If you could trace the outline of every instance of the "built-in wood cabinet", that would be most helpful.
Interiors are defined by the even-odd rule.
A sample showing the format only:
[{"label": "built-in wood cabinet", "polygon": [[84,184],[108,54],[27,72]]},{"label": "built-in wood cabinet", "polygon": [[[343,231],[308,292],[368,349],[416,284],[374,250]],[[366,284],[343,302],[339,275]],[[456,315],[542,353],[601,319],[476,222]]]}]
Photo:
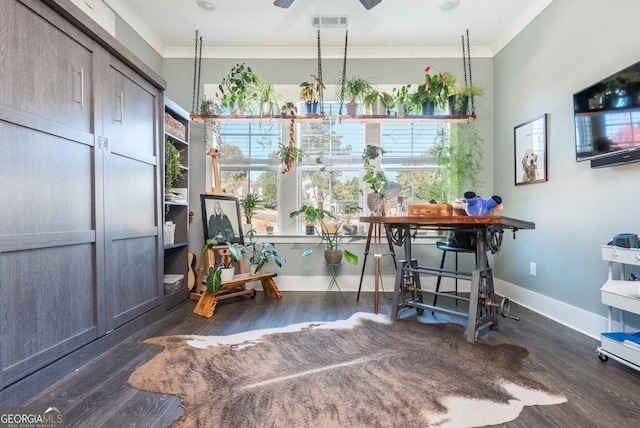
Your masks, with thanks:
[{"label": "built-in wood cabinet", "polygon": [[136,59],[68,0],[3,0],[0,10],[0,236],[0,294],[4,313],[0,320],[0,405],[14,404],[81,365],[134,330],[141,319],[164,311],[162,279],[162,115],[165,82]]}]

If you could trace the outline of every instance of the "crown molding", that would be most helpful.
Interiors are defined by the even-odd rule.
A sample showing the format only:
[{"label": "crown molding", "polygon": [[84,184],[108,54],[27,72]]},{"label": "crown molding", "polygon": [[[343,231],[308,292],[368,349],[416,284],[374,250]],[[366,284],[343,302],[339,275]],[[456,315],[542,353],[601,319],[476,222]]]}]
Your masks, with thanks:
[{"label": "crown molding", "polygon": [[164,53],[167,47],[161,40],[141,19],[131,8],[120,0],[102,0],[110,8],[153,48],[159,54],[164,57]]},{"label": "crown molding", "polygon": [[538,0],[532,4],[500,35],[496,39],[491,45],[491,50],[494,56],[496,55],[528,25],[545,9],[554,1],[552,0]]},{"label": "crown molding", "polygon": [[[202,58],[217,59],[249,58],[266,59],[317,59],[317,54],[315,47],[266,48],[262,47],[221,47],[217,48],[203,47],[202,52]],[[374,59],[379,58],[383,59],[406,58],[458,58],[462,55],[459,46],[439,47],[349,47],[349,59]],[[170,47],[165,49],[163,58],[193,58],[193,47]],[[344,55],[344,47],[323,47],[322,55],[323,59],[342,59]],[[471,50],[473,58],[492,57],[493,53],[489,47],[483,46],[473,46]]]}]

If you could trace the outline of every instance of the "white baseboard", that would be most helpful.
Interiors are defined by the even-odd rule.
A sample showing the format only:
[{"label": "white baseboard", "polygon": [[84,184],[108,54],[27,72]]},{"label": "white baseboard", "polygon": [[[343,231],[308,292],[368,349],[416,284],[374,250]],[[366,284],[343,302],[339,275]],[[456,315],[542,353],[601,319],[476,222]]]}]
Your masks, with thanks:
[{"label": "white baseboard", "polygon": [[[600,341],[600,333],[607,331],[607,318],[570,305],[535,292],[498,279],[494,279],[494,284],[495,292],[501,296],[508,297],[511,301],[538,313],[570,328]],[[619,328],[619,323],[614,323]]]},{"label": "white baseboard", "polygon": [[[599,341],[601,332],[607,331],[607,318],[587,311],[499,279],[494,279],[495,292],[501,296],[508,297],[511,301]],[[327,291],[331,280],[331,276],[277,276],[276,281],[278,288],[282,291]],[[352,275],[338,275],[337,280],[340,290],[344,292],[358,292],[360,277]],[[395,275],[383,275],[379,290],[389,293],[393,292]],[[362,282],[362,292],[373,292],[375,285],[375,277],[371,275],[365,275]],[[453,280],[443,281],[442,290],[453,290]],[[468,291],[468,281],[460,281],[460,292]],[[614,321],[614,330],[620,328],[619,322]],[[422,285],[427,288],[433,288],[430,282]],[[256,289],[260,289],[260,282],[254,284]],[[334,287],[332,291],[339,291]]]}]

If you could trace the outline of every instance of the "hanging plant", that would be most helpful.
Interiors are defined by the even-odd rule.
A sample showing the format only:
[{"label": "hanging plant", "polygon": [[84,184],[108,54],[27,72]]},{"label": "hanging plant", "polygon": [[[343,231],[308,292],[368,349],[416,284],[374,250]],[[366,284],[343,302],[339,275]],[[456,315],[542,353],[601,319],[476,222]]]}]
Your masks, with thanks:
[{"label": "hanging plant", "polygon": [[289,141],[288,147],[281,143],[279,145],[278,151],[277,153],[281,161],[284,165],[283,169],[280,173],[284,174],[288,173],[295,162],[300,162],[304,156],[303,152],[295,146],[295,121],[293,117],[290,124]]}]

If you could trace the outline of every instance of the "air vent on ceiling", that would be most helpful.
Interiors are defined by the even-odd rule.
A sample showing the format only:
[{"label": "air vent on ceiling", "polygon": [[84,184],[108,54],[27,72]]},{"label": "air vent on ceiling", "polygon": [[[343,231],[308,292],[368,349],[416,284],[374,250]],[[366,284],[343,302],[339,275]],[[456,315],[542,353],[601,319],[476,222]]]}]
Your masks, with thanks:
[{"label": "air vent on ceiling", "polygon": [[324,27],[343,28],[347,27],[348,23],[347,16],[312,16],[312,23],[314,27]]}]

